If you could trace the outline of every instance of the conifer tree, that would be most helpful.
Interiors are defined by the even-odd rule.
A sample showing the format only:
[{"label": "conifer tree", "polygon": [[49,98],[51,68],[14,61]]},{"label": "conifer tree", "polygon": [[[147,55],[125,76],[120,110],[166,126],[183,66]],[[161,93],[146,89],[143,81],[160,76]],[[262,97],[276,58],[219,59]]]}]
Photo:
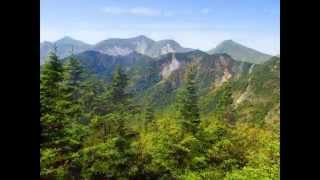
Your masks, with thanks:
[{"label": "conifer tree", "polygon": [[198,98],[195,79],[196,72],[195,71],[195,65],[191,65],[187,68],[186,77],[186,83],[183,88],[181,93],[179,94],[178,101],[178,108],[182,121],[183,126],[187,131],[195,133],[197,130],[198,126],[200,122],[200,117],[198,103]]},{"label": "conifer tree", "polygon": [[63,79],[63,71],[62,64],[54,52],[50,52],[47,57],[40,74],[40,108],[41,138],[41,157],[40,161],[41,169],[41,174],[45,176],[51,175],[56,176],[65,174],[62,166],[65,162],[63,155],[65,145],[64,143],[66,130],[65,128],[67,123],[64,117],[64,112],[59,109],[59,103],[61,100],[61,83]]},{"label": "conifer tree", "polygon": [[40,99],[41,107],[40,111],[43,115],[44,114],[51,110],[55,99],[59,94],[59,85],[63,78],[63,71],[62,64],[58,58],[55,53],[51,52],[50,51],[41,70],[40,79]]},{"label": "conifer tree", "polygon": [[220,120],[225,120],[230,123],[233,123],[234,121],[234,111],[232,106],[233,102],[232,93],[232,87],[230,82],[226,82],[223,84],[222,93],[218,100],[216,111],[216,114]]},{"label": "conifer tree", "polygon": [[83,79],[84,79],[83,74],[84,76],[84,71],[79,62],[74,56],[71,56],[67,61],[65,64],[64,69],[64,81],[66,81],[69,86],[78,86]]},{"label": "conifer tree", "polygon": [[64,109],[66,113],[70,116],[72,116],[73,120],[77,120],[78,122],[81,115],[81,91],[82,89],[81,84],[83,83],[84,77],[83,78],[84,71],[79,62],[72,55],[66,62],[63,67],[64,69],[64,73],[62,87],[62,94],[64,103],[60,104],[62,105],[61,109]]},{"label": "conifer tree", "polygon": [[114,72],[112,77],[112,81],[107,91],[99,97],[105,102],[101,102],[101,107],[97,107],[96,111],[98,116],[93,122],[95,127],[101,130],[103,135],[103,140],[104,142],[106,137],[110,132],[110,124],[115,124],[117,129],[113,130],[118,134],[116,135],[124,136],[125,132],[124,122],[129,112],[128,105],[128,95],[125,91],[127,84],[127,76],[122,70],[120,66],[117,66]]},{"label": "conifer tree", "polygon": [[50,142],[50,139],[56,139],[60,131],[58,131],[63,125],[62,120],[57,116],[56,107],[56,101],[58,101],[60,96],[60,84],[63,78],[63,72],[62,65],[60,61],[54,52],[50,52],[47,57],[44,65],[40,75],[40,105],[41,103],[40,109],[41,115],[40,117],[42,129],[42,137],[44,142]]},{"label": "conifer tree", "polygon": [[117,104],[121,103],[125,103],[126,99],[128,96],[128,94],[126,94],[125,89],[128,83],[128,79],[126,75],[121,68],[120,65],[116,65],[118,66],[116,67],[112,77],[112,82],[110,88],[110,94],[111,100],[112,102]]}]

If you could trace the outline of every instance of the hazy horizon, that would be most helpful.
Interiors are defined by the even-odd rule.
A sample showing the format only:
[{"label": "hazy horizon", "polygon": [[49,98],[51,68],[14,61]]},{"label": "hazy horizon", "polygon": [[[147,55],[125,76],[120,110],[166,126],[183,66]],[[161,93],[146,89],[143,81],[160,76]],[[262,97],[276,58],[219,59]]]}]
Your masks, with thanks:
[{"label": "hazy horizon", "polygon": [[64,1],[58,0],[45,0],[41,2],[41,31],[40,38],[41,42],[46,41],[52,42],[67,36],[90,44],[94,44],[100,41],[112,38],[132,38],[140,35],[144,35],[154,40],[172,39],[185,47],[197,49],[204,51],[212,49],[219,43],[225,40],[231,39],[246,46],[268,54],[280,54],[280,5],[278,0],[263,1],[251,0],[232,1],[224,2],[220,0],[199,0],[196,4],[189,1],[173,1],[166,0],[162,2],[157,2],[146,0],[139,1],[135,0],[129,1],[122,0],[114,1],[109,1],[95,0],[91,1],[75,0]]}]

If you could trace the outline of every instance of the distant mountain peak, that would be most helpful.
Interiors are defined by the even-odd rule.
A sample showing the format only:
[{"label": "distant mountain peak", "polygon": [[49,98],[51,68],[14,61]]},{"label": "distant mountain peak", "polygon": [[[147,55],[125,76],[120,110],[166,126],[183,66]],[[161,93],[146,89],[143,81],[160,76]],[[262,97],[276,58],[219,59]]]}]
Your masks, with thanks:
[{"label": "distant mountain peak", "polygon": [[231,39],[226,40],[223,41],[219,44],[218,44],[217,48],[218,46],[227,45],[237,46],[241,46],[245,47],[245,46]]},{"label": "distant mountain peak", "polygon": [[56,41],[55,42],[55,43],[60,44],[66,44],[81,45],[90,45],[86,43],[79,40],[77,40],[68,36],[66,36]]},{"label": "distant mountain peak", "polygon": [[64,37],[59,40],[75,40],[69,36],[64,36]]},{"label": "distant mountain peak", "polygon": [[221,43],[237,43],[231,39],[227,39],[228,40],[225,40]]},{"label": "distant mountain peak", "polygon": [[133,38],[140,39],[151,39],[147,37],[148,36],[143,35],[139,35]]},{"label": "distant mountain peak", "polygon": [[241,44],[230,39],[228,40],[223,41],[214,48],[208,51],[209,54],[225,53],[230,55],[233,59],[240,61],[248,62],[258,64],[260,64],[266,61],[271,58],[271,55],[266,54],[258,51],[254,49],[247,47]]},{"label": "distant mountain peak", "polygon": [[58,57],[62,58],[66,57],[70,55],[72,50],[76,54],[82,52],[91,48],[91,45],[86,43],[79,40],[74,39],[69,36],[66,36],[54,42],[51,42],[45,41],[42,43],[40,43],[40,64],[42,64],[43,63],[45,58],[50,51],[54,49],[54,45],[58,46],[57,47],[57,53]]}]

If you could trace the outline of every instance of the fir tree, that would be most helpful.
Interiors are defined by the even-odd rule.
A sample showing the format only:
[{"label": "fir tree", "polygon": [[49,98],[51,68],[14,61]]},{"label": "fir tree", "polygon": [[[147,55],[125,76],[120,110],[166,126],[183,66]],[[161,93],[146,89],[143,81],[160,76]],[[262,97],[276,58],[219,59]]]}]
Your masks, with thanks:
[{"label": "fir tree", "polygon": [[196,132],[199,124],[200,122],[200,117],[198,103],[198,99],[195,78],[196,73],[195,71],[195,67],[194,65],[190,65],[187,70],[186,75],[186,83],[184,87],[179,95],[178,100],[178,110],[182,119],[183,127],[188,131],[192,132]]},{"label": "fir tree", "polygon": [[83,76],[84,72],[83,68],[81,67],[79,62],[72,56],[66,61],[66,62],[63,67],[64,69],[64,76],[62,84],[62,93],[63,99],[62,99],[64,103],[61,103],[61,109],[64,109],[67,114],[74,120],[78,121],[82,114],[81,113],[81,99],[82,101],[81,95],[82,85],[84,78]]},{"label": "fir tree", "polygon": [[41,107],[40,112],[43,114],[52,110],[53,103],[54,103],[59,94],[59,85],[63,78],[63,70],[61,61],[58,58],[55,53],[51,52],[50,52],[47,57],[43,66],[41,70],[40,79],[40,99]]},{"label": "fir tree", "polygon": [[41,136],[41,157],[40,161],[41,169],[41,174],[45,176],[51,175],[55,176],[55,177],[59,175],[63,176],[64,172],[64,169],[62,165],[65,161],[63,154],[64,149],[65,145],[65,138],[67,121],[65,121],[64,112],[59,109],[59,105],[62,99],[61,94],[61,83],[63,79],[63,71],[62,64],[54,52],[50,52],[46,59],[45,63],[41,71],[40,78],[40,102],[41,106],[40,110]]},{"label": "fir tree", "polygon": [[126,94],[125,89],[128,83],[128,79],[126,75],[121,68],[119,64],[116,68],[114,73],[112,77],[112,82],[110,88],[110,94],[111,100],[112,102],[117,104],[122,103],[122,104],[125,103],[126,99],[128,96],[128,94]]},{"label": "fir tree", "polygon": [[232,87],[230,82],[225,82],[223,85],[222,89],[222,93],[217,102],[216,114],[220,120],[225,120],[230,123],[233,123],[234,121],[234,111],[232,106],[233,102],[232,93]]}]

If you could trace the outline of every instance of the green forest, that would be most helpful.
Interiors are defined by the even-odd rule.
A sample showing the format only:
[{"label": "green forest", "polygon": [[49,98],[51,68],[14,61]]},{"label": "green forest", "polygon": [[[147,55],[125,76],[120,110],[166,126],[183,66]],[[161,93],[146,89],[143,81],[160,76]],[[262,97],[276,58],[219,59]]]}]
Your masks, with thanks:
[{"label": "green forest", "polygon": [[[154,75],[146,76],[146,64],[126,70],[125,65],[116,65],[110,72],[110,77],[103,79],[101,74],[94,73],[74,55],[60,60],[54,52],[50,52],[46,58],[45,63],[40,66],[40,116],[41,130],[40,159],[40,173],[41,179],[99,180],[101,179],[134,180],[154,179],[171,180],[271,180],[280,179],[280,90],[279,84],[280,78],[279,72],[280,58],[274,57],[262,64],[256,65],[250,74],[248,68],[242,73],[218,84],[212,82],[213,75],[223,77],[223,72],[210,71],[209,65],[214,64],[206,55],[202,62],[188,60],[183,64],[184,70],[170,76],[165,81],[155,80]],[[138,91],[133,90],[135,85],[141,87],[141,84],[147,86]],[[250,65],[230,62],[238,66],[251,67]],[[167,84],[176,84],[172,82],[180,82],[174,88]],[[178,59],[182,55],[176,54]]]}]

